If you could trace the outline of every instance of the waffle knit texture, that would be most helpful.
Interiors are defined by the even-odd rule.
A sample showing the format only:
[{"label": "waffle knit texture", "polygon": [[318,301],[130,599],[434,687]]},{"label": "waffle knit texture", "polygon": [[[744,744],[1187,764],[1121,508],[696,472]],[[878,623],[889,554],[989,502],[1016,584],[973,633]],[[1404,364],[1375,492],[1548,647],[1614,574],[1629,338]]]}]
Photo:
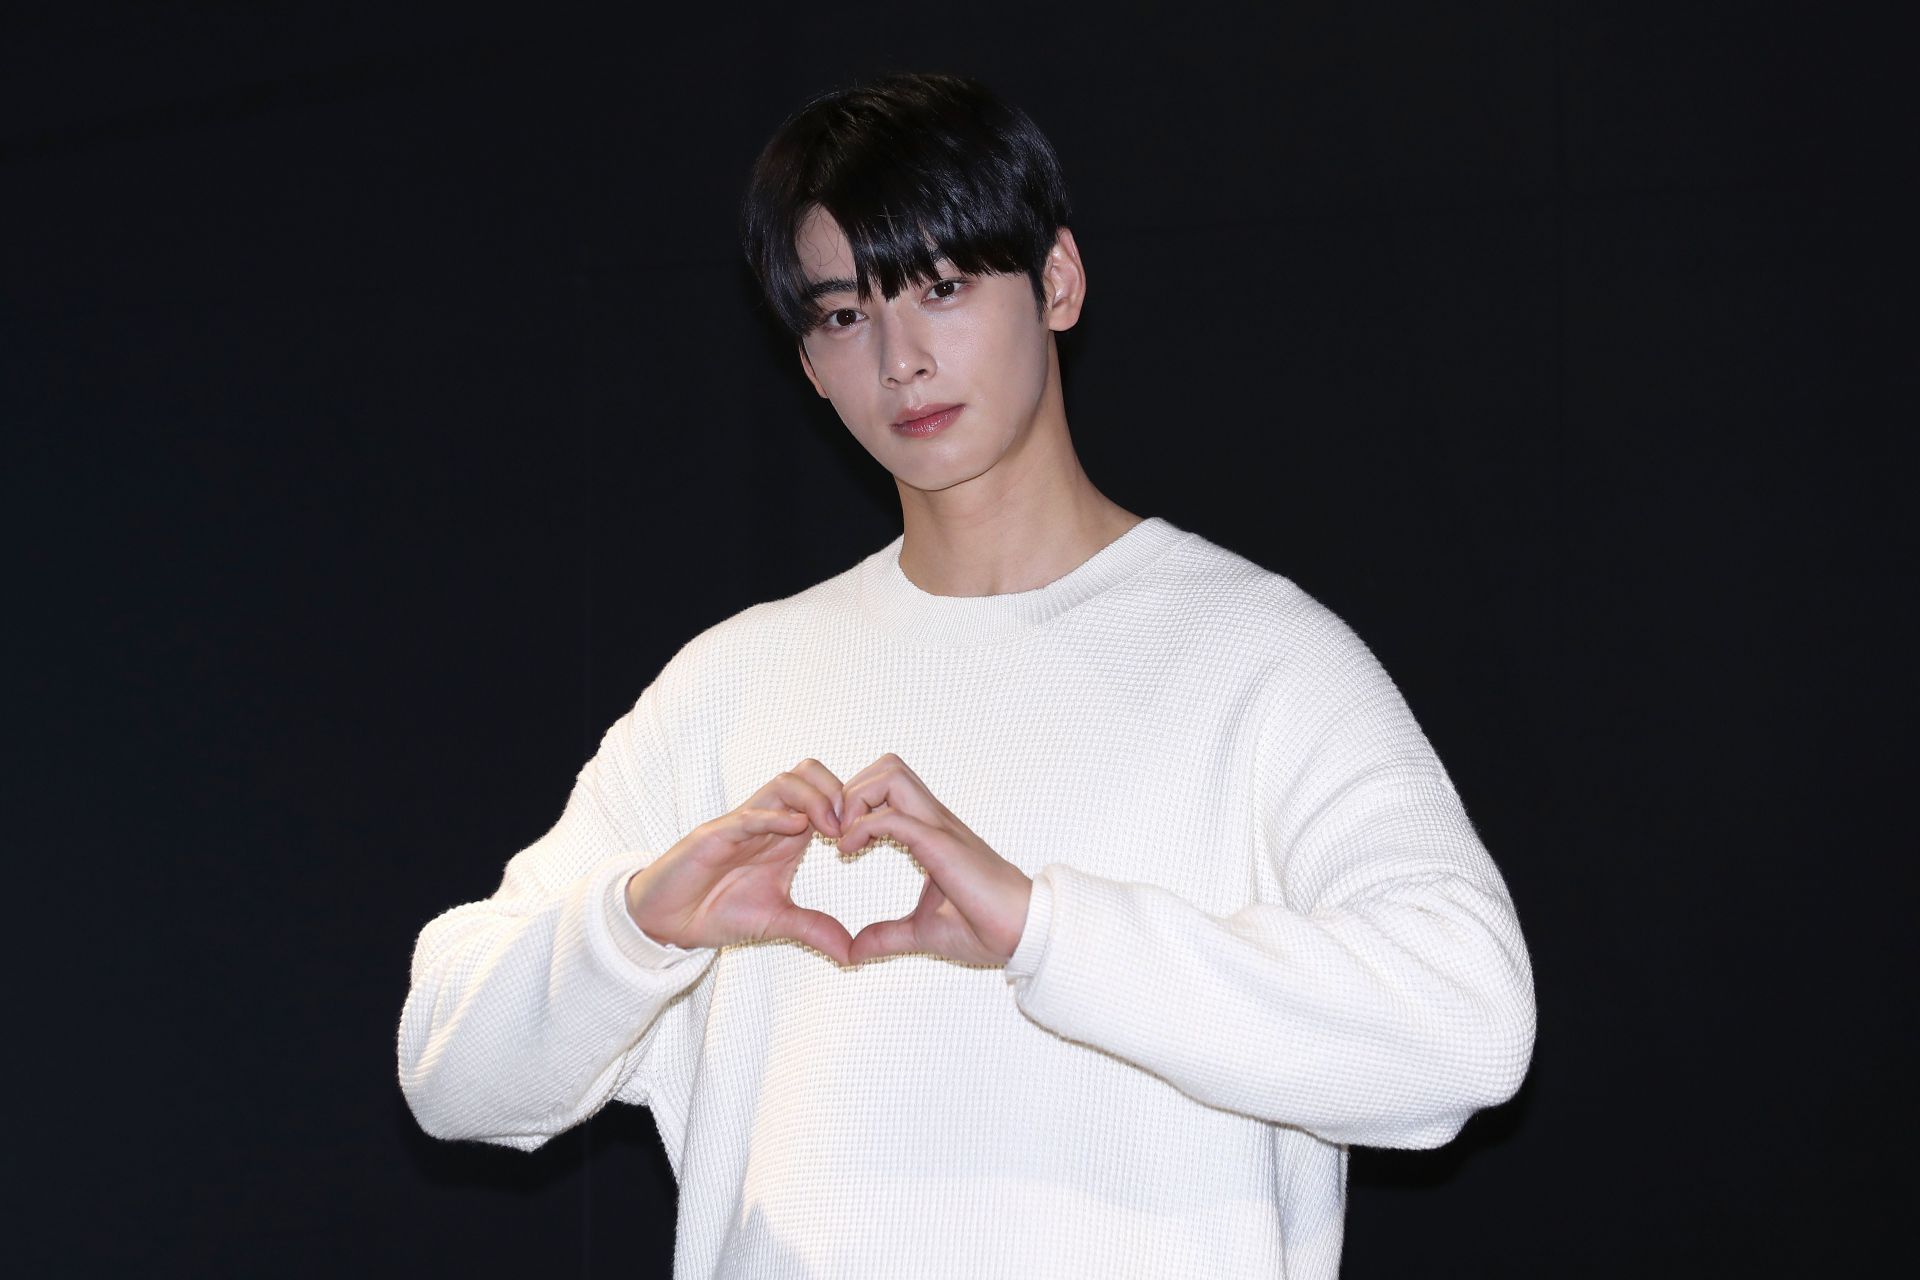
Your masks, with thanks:
[{"label": "waffle knit texture", "polygon": [[[1149,517],[1043,588],[986,597],[933,596],[900,571],[901,538],[807,591],[745,609],[687,642],[605,735],[550,832],[510,859],[494,895],[441,913],[419,934],[397,1040],[400,1085],[427,1133],[532,1150],[617,1099],[650,1107],[679,1185],[675,1277],[1335,1276],[1342,1247],[1348,1144],[1421,1149],[1446,1143],[1474,1111],[1510,1098],[1530,1063],[1536,1025],[1530,964],[1509,894],[1436,754],[1382,665],[1339,618],[1289,580],[1160,517]],[[1024,934],[1004,970],[905,954],[846,969],[792,941],[685,950],[652,940],[626,914],[625,881],[700,823],[723,814],[808,756],[846,780],[892,751],[969,827],[1034,881]],[[926,876],[901,845],[885,839],[846,859],[817,831],[791,886],[792,898],[858,929],[911,911]]]}]

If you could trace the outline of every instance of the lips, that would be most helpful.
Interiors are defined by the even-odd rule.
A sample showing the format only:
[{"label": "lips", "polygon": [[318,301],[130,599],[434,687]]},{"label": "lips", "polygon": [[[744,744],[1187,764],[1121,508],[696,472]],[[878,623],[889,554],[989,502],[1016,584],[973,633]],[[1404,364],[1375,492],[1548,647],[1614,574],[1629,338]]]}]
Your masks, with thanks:
[{"label": "lips", "polygon": [[959,406],[951,403],[929,403],[921,405],[909,407],[902,418],[895,421],[893,425],[897,427],[910,427],[919,422]]},{"label": "lips", "polygon": [[894,423],[892,429],[895,434],[913,437],[930,437],[942,431],[955,420],[965,406],[959,405],[940,405],[930,403],[907,410],[911,416]]}]

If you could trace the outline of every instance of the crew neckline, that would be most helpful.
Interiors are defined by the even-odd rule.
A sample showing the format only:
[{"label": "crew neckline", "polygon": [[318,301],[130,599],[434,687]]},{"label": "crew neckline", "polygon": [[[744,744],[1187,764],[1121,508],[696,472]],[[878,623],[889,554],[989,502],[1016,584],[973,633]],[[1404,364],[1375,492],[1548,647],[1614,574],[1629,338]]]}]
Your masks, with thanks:
[{"label": "crew neckline", "polygon": [[926,592],[905,575],[899,564],[904,532],[862,561],[857,579],[859,609],[870,624],[904,641],[924,647],[958,648],[1001,641],[1029,632],[1137,574],[1190,535],[1160,516],[1147,516],[1059,578],[1030,590],[981,596],[946,596]]}]

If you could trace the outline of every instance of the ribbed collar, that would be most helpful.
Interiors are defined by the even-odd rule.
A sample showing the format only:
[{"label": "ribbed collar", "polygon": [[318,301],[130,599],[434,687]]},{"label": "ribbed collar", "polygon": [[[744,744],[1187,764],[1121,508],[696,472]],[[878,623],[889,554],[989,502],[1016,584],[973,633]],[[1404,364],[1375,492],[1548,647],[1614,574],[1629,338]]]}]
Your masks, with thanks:
[{"label": "ribbed collar", "polygon": [[958,648],[1003,641],[1024,634],[1134,576],[1191,535],[1160,517],[1147,517],[1062,576],[1045,585],[1027,591],[981,596],[944,596],[926,592],[907,577],[898,564],[904,533],[861,562],[855,575],[858,608],[871,625],[909,643],[924,647]]}]

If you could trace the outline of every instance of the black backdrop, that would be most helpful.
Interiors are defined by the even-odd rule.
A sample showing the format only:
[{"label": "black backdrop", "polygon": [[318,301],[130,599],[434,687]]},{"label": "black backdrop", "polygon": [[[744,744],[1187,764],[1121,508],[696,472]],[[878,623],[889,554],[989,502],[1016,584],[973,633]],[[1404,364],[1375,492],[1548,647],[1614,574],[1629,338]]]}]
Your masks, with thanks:
[{"label": "black backdrop", "polygon": [[25,1200],[25,1256],[47,1270],[665,1275],[674,1187],[646,1111],[618,1106],[532,1155],[424,1138],[394,1084],[393,1038],[414,934],[438,910],[491,892],[505,859],[549,825],[590,748],[684,639],[735,611],[834,574],[898,531],[892,485],[812,393],[756,305],[733,239],[734,204],[759,143],[805,94],[874,70],[935,67],[975,73],[1030,110],[1064,156],[1090,281],[1088,316],[1066,341],[1069,416],[1090,475],[1123,506],[1169,517],[1296,579],[1354,625],[1405,690],[1512,886],[1536,961],[1541,1034],[1525,1090],[1436,1153],[1355,1152],[1346,1273],[1354,1276],[1848,1272],[1885,1242],[1910,1206],[1914,1020],[1898,803],[1911,669],[1885,625],[1913,582],[1896,540],[1892,364],[1912,358],[1881,256],[1910,142],[1892,150],[1889,40],[1753,5],[1315,3],[1251,9],[1137,1],[1093,10],[788,6],[599,18],[372,5],[10,5],[0,45],[0,408],[5,434],[12,763],[5,774]]}]

